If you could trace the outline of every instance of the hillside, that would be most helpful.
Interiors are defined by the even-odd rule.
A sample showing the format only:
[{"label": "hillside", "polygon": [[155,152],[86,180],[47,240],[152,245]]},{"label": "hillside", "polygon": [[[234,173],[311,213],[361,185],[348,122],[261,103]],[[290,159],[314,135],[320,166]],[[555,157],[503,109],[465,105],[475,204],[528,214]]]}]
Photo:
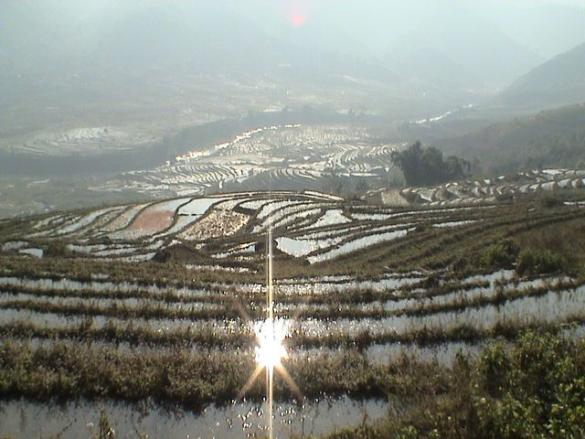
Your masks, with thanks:
[{"label": "hillside", "polygon": [[585,43],[567,52],[560,55],[539,66],[517,80],[502,94],[501,99],[505,104],[526,107],[550,108],[556,106],[574,104],[585,101]]},{"label": "hillside", "polygon": [[458,154],[471,161],[478,160],[485,172],[505,172],[528,168],[549,167],[573,167],[577,164],[585,161],[585,103],[539,113],[535,115],[495,124],[476,132],[452,139],[438,141],[437,145],[448,152]]},{"label": "hillside", "polygon": [[[578,202],[544,205],[537,197],[512,203],[398,209],[347,201],[319,192],[238,192],[200,198],[184,197],[149,203],[120,205],[0,221],[0,352],[0,436],[16,438],[45,437],[41,433],[67,431],[63,438],[115,437],[102,432],[114,430],[122,437],[144,437],[155,428],[160,437],[185,437],[186,428],[198,437],[259,437],[266,432],[266,394],[262,373],[275,360],[274,438],[308,437],[304,425],[321,422],[311,437],[352,438],[427,437],[431,435],[399,436],[394,431],[437,431],[440,438],[482,437],[479,432],[494,432],[484,437],[508,437],[500,432],[516,420],[495,421],[500,412],[466,430],[466,436],[453,433],[452,418],[460,425],[475,425],[478,411],[488,403],[500,407],[537,407],[539,417],[524,415],[522,425],[543,435],[550,423],[582,432],[583,422],[566,416],[558,420],[552,401],[568,401],[566,410],[581,410],[584,368],[582,333],[585,319],[584,243],[585,211]],[[279,332],[277,357],[262,357],[265,329],[273,323]],[[267,316],[265,278],[274,274],[274,320]],[[274,273],[266,273],[266,234],[271,228]],[[353,434],[327,436],[343,428],[360,428]],[[409,409],[396,415],[391,410],[398,403]],[[419,415],[429,407],[433,408],[434,418]],[[463,405],[473,397],[482,405]],[[566,339],[551,339],[553,333],[563,334]]]}]

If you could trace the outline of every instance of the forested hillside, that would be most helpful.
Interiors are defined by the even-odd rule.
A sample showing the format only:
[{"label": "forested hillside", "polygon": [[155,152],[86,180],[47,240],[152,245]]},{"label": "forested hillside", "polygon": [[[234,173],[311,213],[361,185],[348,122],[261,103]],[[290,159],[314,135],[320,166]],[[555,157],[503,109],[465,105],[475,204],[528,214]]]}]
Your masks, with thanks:
[{"label": "forested hillside", "polygon": [[466,159],[479,165],[484,172],[506,172],[524,168],[553,167],[585,167],[585,104],[581,104],[543,112],[532,116],[495,124],[476,132],[453,139],[436,142],[445,152],[459,154]]}]

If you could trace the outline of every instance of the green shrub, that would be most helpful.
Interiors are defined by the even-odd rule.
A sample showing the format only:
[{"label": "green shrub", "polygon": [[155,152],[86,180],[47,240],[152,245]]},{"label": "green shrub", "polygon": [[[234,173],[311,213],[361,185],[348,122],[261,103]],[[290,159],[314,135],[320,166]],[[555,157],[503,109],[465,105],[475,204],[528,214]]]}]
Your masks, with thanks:
[{"label": "green shrub", "polygon": [[481,257],[481,265],[486,268],[493,269],[507,269],[512,268],[518,256],[520,250],[517,244],[511,240],[504,240],[489,247]]},{"label": "green shrub", "polygon": [[458,355],[453,369],[446,373],[448,378],[445,384],[437,388],[442,391],[434,393],[422,389],[418,399],[412,399],[412,406],[406,406],[401,414],[390,416],[382,423],[370,428],[347,429],[342,435],[331,435],[330,439],[358,439],[397,438],[454,439],[475,438],[482,439],[585,438],[585,340],[577,341],[547,332],[527,332],[520,337],[514,346],[498,342],[487,346],[476,360]]},{"label": "green shrub", "polygon": [[50,243],[46,248],[44,255],[48,257],[52,257],[57,258],[66,256],[70,253],[65,242],[56,240]]},{"label": "green shrub", "polygon": [[508,372],[510,368],[510,361],[504,347],[500,342],[487,347],[480,358],[477,367],[477,380],[482,389],[491,397],[500,397],[502,393],[508,378]]},{"label": "green shrub", "polygon": [[567,258],[561,255],[554,253],[549,250],[545,250],[538,252],[531,250],[524,250],[519,254],[516,271],[521,275],[528,274],[547,274],[565,271],[570,271],[570,264]]},{"label": "green shrub", "polygon": [[550,209],[561,206],[563,205],[563,201],[557,197],[551,194],[546,194],[539,199],[539,202],[541,207],[546,209]]}]

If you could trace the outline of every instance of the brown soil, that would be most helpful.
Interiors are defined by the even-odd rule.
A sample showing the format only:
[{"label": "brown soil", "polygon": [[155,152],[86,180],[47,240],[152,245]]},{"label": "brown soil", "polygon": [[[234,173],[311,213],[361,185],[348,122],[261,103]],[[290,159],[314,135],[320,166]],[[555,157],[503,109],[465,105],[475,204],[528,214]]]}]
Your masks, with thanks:
[{"label": "brown soil", "polygon": [[136,218],[129,228],[131,230],[136,230],[147,231],[153,233],[155,233],[166,229],[172,225],[174,216],[174,212],[170,211],[159,211],[151,209],[146,209]]}]

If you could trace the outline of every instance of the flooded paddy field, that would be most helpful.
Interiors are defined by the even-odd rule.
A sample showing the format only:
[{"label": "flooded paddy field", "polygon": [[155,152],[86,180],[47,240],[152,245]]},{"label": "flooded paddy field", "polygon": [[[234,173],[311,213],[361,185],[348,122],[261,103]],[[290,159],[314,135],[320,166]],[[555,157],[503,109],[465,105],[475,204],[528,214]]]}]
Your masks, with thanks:
[{"label": "flooded paddy field", "polygon": [[[101,411],[105,412],[117,438],[134,438],[142,432],[148,432],[150,437],[185,438],[248,438],[261,437],[267,433],[266,403],[236,402],[220,406],[212,405],[199,412],[158,408],[153,410],[116,403],[97,403],[81,402],[50,406],[24,401],[13,401],[0,404],[0,422],[4,434],[15,437],[45,437],[58,434],[63,438],[90,437],[99,431],[98,426]],[[364,420],[375,421],[388,414],[387,403],[381,400],[352,400],[348,398],[321,399],[298,404],[283,403],[278,405],[273,422],[275,437],[284,438],[318,436],[334,433],[348,426],[359,426]]]},{"label": "flooded paddy field", "polygon": [[[564,235],[557,254],[541,250],[558,235],[559,226],[576,236],[585,224],[585,211],[569,203],[546,208],[537,200],[511,204],[393,208],[345,201],[323,193],[309,192],[236,192],[203,197],[185,196],[170,200],[58,214],[0,223],[0,434],[12,437],[92,437],[112,428],[117,437],[265,437],[269,427],[268,387],[261,366],[274,368],[273,434],[277,438],[325,437],[348,428],[374,428],[405,416],[427,393],[439,395],[457,385],[463,365],[481,364],[495,345],[511,356],[533,332],[579,344],[585,325],[585,287],[579,241]],[[276,361],[266,357],[263,329],[268,322],[279,335]],[[273,256],[269,272],[266,255]]]}]

